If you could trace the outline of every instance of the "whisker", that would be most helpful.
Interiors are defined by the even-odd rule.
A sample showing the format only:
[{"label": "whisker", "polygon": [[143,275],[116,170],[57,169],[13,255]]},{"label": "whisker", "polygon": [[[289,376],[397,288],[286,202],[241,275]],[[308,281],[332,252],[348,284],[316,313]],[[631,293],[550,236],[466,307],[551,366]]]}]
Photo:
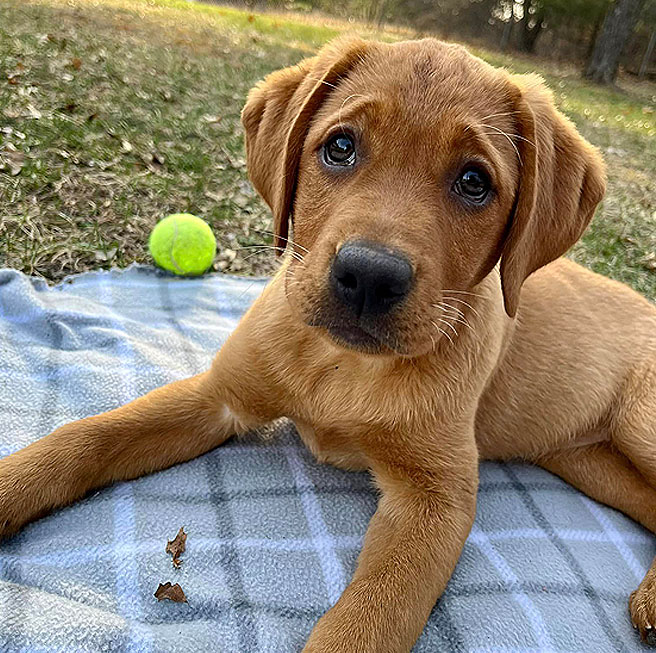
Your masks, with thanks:
[{"label": "whisker", "polygon": [[335,89],[339,88],[336,85],[319,78],[308,77],[307,79],[326,85]]},{"label": "whisker", "polygon": [[458,333],[455,327],[449,322],[441,318],[435,318],[439,321],[445,324],[454,331],[454,335],[458,336]]},{"label": "whisker", "polygon": [[512,110],[514,111],[509,111],[490,114],[480,119],[484,121],[494,117],[498,117],[510,115],[517,114],[520,112],[516,110]]},{"label": "whisker", "polygon": [[515,151],[519,161],[520,165],[523,165],[519,150],[516,145],[507,133],[500,129],[494,126],[490,125],[480,125],[478,126],[489,128],[502,135],[506,138],[511,145]]},{"label": "whisker", "polygon": [[338,112],[338,124],[340,125],[340,129],[344,129],[343,128],[341,117],[341,113],[345,105],[350,99],[358,97],[365,97],[360,94],[352,94],[347,97],[346,97],[342,103]]},{"label": "whisker", "polygon": [[253,281],[246,287],[240,295],[239,294],[238,300],[242,299],[247,292],[251,289],[255,282],[256,281]]},{"label": "whisker", "polygon": [[[265,245],[261,245],[257,246],[253,246],[243,247],[242,249],[260,248],[261,249],[272,249],[283,253],[287,253],[293,258],[301,263],[305,262],[304,261],[304,257],[300,254],[292,250],[288,250],[284,248]],[[254,252],[253,255],[257,254],[257,252]]]},{"label": "whisker", "polygon": [[489,298],[485,296],[480,294],[474,293],[468,291],[451,289],[445,289],[444,288],[443,293],[449,293],[464,294],[480,298],[487,299]]},{"label": "whisker", "polygon": [[249,249],[260,248],[273,249],[285,252],[287,252],[291,255],[295,255],[301,258],[301,261],[304,257],[298,252],[292,251],[282,247],[266,244],[255,244],[257,245],[242,246],[238,246],[237,249]]},{"label": "whisker", "polygon": [[[531,140],[524,137],[518,134],[509,134],[503,131],[503,134],[507,137],[524,141],[534,147],[536,146]],[[501,131],[492,125],[478,125],[487,128],[492,128],[490,129]],[[493,135],[491,134],[485,134],[488,135]]]},{"label": "whisker", "polygon": [[270,231],[254,228],[253,230],[257,232],[270,235],[281,239],[292,245],[301,249],[307,253],[309,253],[309,250],[298,243],[291,239],[280,236],[280,235]]},{"label": "whisker", "polygon": [[[472,328],[468,321],[464,312],[448,304],[439,303],[443,305],[432,304],[432,306],[439,309],[443,311],[445,317],[454,321],[465,325],[470,328]],[[457,311],[456,315],[447,313],[447,309],[453,311]]]},{"label": "whisker", "polygon": [[445,307],[445,306],[459,314],[464,318],[466,317],[465,313],[461,310],[457,308],[452,306],[445,302],[438,302],[437,304],[433,304],[434,307],[442,308]]},{"label": "whisker", "polygon": [[[254,245],[250,246],[241,246],[236,249],[242,250],[249,249],[271,249],[275,251],[279,251],[283,252],[288,251],[284,248],[278,247],[271,245]],[[290,249],[288,254],[297,260],[302,263],[305,259],[299,253],[291,250]],[[247,260],[253,256],[257,255],[259,252],[256,251],[251,254],[243,259],[241,260]]]},{"label": "whisker", "polygon": [[468,328],[473,331],[474,330],[470,323],[468,321],[458,318],[450,318],[452,319],[457,323],[462,324]]},{"label": "whisker", "polygon": [[480,318],[480,314],[475,308],[465,301],[461,299],[452,297],[445,297],[445,299],[448,299],[462,304],[468,307],[476,315]]},{"label": "whisker", "polygon": [[[452,320],[456,323],[462,324],[473,331],[474,330],[470,323],[465,319],[461,318],[457,316],[451,315],[445,313],[445,317]],[[445,309],[440,309],[443,310]]]},{"label": "whisker", "polygon": [[[245,257],[241,258],[241,261],[245,262],[254,256],[255,256],[260,252],[254,252]],[[231,261],[229,265],[225,268],[224,272],[227,271],[231,270],[232,267],[236,259],[232,261]]]},{"label": "whisker", "polygon": [[454,344],[453,340],[452,339],[448,333],[442,329],[433,321],[430,323],[452,343],[450,344]]}]

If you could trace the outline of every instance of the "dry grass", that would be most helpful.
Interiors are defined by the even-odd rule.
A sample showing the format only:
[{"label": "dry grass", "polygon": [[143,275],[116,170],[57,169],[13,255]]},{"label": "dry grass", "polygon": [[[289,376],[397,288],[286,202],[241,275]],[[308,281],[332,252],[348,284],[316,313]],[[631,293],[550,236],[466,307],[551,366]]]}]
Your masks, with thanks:
[{"label": "dry grass", "polygon": [[[55,281],[72,272],[149,260],[145,249],[148,233],[157,220],[170,212],[187,211],[201,216],[211,223],[220,245],[215,267],[248,274],[268,273],[273,268],[272,252],[251,247],[270,242],[270,216],[246,180],[239,113],[248,89],[270,70],[294,63],[335,35],[355,27],[338,21],[283,15],[252,15],[237,10],[169,0],[4,0],[0,34],[0,263]],[[621,90],[602,89],[585,84],[575,71],[541,61],[502,57],[485,51],[477,54],[518,71],[538,69],[555,90],[560,105],[590,140],[602,148],[609,165],[609,194],[582,242],[575,249],[572,256],[594,269],[627,282],[656,299],[656,113],[656,86],[623,80]],[[375,36],[393,40],[408,34],[386,31]],[[364,26],[355,26],[359,33],[374,34]]]}]

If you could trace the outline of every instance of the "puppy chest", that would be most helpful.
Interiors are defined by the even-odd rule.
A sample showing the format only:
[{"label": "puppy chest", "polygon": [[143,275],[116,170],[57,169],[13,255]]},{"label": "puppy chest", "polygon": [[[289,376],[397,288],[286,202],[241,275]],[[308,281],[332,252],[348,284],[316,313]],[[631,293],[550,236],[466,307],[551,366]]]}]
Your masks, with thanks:
[{"label": "puppy chest", "polygon": [[318,461],[330,464],[341,468],[353,470],[364,469],[368,467],[366,459],[358,447],[353,429],[341,428],[334,425],[329,426],[320,426],[312,425],[302,419],[292,418],[302,440]]}]

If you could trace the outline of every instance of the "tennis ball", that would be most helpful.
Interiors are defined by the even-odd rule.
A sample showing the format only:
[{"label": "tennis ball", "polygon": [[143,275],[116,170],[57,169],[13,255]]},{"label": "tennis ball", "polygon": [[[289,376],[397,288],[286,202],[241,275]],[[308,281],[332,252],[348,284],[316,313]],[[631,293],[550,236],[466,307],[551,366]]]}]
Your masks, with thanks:
[{"label": "tennis ball", "polygon": [[203,274],[212,264],[216,251],[216,239],[209,225],[201,219],[191,214],[182,213],[167,216],[157,224],[151,233],[148,245],[150,253],[157,265],[175,274],[193,276]]}]

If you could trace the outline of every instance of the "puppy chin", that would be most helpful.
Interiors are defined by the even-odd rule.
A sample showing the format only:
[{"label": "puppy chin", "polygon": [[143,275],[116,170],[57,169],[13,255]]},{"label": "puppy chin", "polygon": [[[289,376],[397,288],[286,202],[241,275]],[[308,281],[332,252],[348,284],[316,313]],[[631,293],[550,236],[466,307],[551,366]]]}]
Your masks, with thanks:
[{"label": "puppy chin", "polygon": [[309,326],[315,326],[323,329],[332,342],[340,346],[363,353],[374,355],[385,353],[392,353],[392,350],[374,337],[359,327],[346,324],[333,324],[326,326],[319,324],[309,324]]},{"label": "puppy chin", "polygon": [[364,354],[383,356],[398,356],[407,357],[412,355],[408,347],[397,339],[394,334],[360,324],[351,317],[337,314],[330,310],[320,310],[313,312],[305,322],[308,326],[319,328],[332,343],[344,348]]},{"label": "puppy chin", "polygon": [[362,330],[349,327],[336,326],[326,327],[308,323],[309,326],[319,327],[323,331],[325,336],[332,343],[349,350],[369,355],[405,358],[407,359],[416,358],[429,354],[435,348],[430,341],[419,343],[414,346],[409,346],[404,343],[395,342],[389,344],[374,337]]}]

